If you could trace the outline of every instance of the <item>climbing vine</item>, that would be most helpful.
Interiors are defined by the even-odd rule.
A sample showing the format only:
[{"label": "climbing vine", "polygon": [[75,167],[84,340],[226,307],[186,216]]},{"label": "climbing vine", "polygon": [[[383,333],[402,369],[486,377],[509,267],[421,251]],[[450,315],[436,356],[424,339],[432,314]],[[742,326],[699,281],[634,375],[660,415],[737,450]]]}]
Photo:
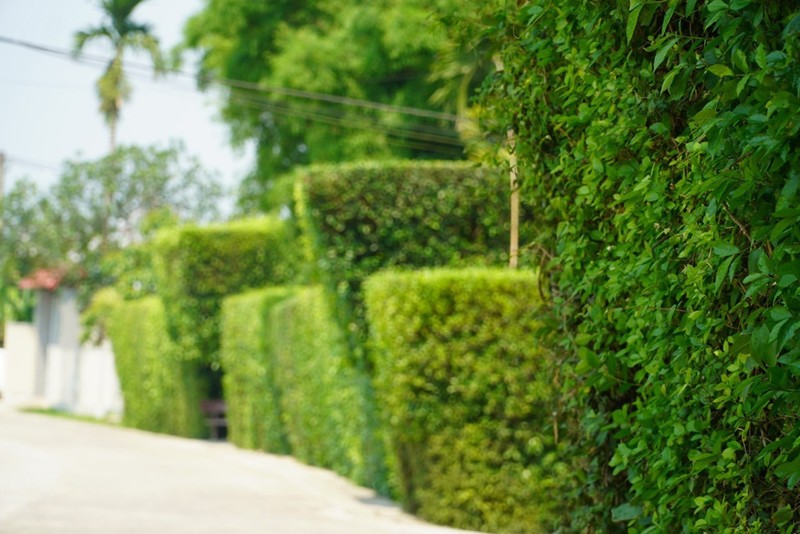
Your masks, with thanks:
[{"label": "climbing vine", "polygon": [[790,531],[800,517],[800,193],[800,56],[800,8],[795,1],[697,0],[558,2],[534,0],[487,6],[482,38],[493,45],[506,68],[487,80],[479,100],[487,131],[497,136],[514,127],[524,200],[534,208],[539,234],[528,249],[539,251],[550,281],[553,332],[562,349],[563,424],[571,440],[571,453],[580,481],[566,513],[572,529],[604,531],[627,528],[634,532],[705,530]]}]

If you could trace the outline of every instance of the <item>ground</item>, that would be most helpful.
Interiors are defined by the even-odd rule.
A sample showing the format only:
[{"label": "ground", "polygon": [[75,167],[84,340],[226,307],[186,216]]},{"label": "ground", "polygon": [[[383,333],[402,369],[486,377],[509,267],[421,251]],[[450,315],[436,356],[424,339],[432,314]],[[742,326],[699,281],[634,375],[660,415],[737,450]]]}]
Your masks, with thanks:
[{"label": "ground", "polygon": [[286,457],[236,449],[229,444],[183,439],[120,428],[14,411],[0,403],[0,534],[94,533],[242,533],[261,532],[273,534],[447,534],[461,531],[428,525],[400,511],[394,504],[325,470],[309,467]]}]

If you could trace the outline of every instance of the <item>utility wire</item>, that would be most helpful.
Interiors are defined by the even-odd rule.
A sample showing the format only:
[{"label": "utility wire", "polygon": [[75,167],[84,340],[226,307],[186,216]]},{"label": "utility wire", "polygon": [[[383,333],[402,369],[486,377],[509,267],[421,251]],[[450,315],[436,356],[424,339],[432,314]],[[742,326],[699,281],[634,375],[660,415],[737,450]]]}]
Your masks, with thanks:
[{"label": "utility wire", "polygon": [[331,114],[324,110],[314,109],[304,109],[291,105],[238,94],[233,96],[234,100],[254,108],[272,112],[277,114],[297,117],[339,126],[344,126],[359,129],[363,129],[405,137],[413,138],[420,141],[428,141],[460,148],[462,144],[457,135],[447,130],[415,126],[407,127],[403,125],[393,126],[380,123],[372,120],[349,117],[340,113]]},{"label": "utility wire", "polygon": [[[458,115],[407,106],[400,106],[324,93],[315,92],[275,86],[266,86],[261,84],[206,75],[199,78],[201,82],[214,83],[228,87],[281,95],[321,102],[325,102],[347,106],[384,111],[426,118],[455,122],[459,119]],[[89,54],[83,54],[76,56],[70,51],[65,49],[47,46],[4,36],[0,36],[0,42],[25,48],[61,57],[67,57],[76,61],[109,63],[110,58]],[[126,62],[126,68],[149,71],[151,67],[142,63]],[[182,77],[198,78],[193,74],[182,70],[178,70],[173,73]]]}]

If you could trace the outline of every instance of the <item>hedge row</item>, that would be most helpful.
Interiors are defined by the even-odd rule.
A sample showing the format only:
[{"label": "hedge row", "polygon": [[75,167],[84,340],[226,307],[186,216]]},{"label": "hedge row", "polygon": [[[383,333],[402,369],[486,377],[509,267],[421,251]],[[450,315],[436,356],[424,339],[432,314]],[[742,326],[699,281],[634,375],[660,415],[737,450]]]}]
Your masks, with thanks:
[{"label": "hedge row", "polygon": [[226,299],[223,310],[222,361],[226,373],[224,383],[229,409],[230,437],[236,444],[281,453],[290,453],[304,462],[331,469],[360,483],[380,489],[386,486],[381,444],[377,439],[376,417],[370,404],[369,379],[350,365],[343,333],[332,316],[322,286],[295,289],[274,288],[251,292]]},{"label": "hedge row", "polygon": [[393,472],[405,507],[429,520],[462,528],[501,532],[552,532],[555,509],[566,487],[567,467],[559,459],[552,422],[555,407],[550,356],[537,340],[541,304],[537,298],[537,279],[532,273],[504,270],[465,269],[379,274],[366,280],[365,291],[368,317],[376,347],[376,389],[387,421]]},{"label": "hedge row", "polygon": [[275,379],[273,327],[270,318],[273,306],[294,294],[291,288],[272,288],[251,291],[224,299],[221,320],[221,364],[224,371],[223,382],[224,397],[227,404],[228,440],[242,448],[257,449],[287,455],[290,451],[281,414],[280,389]]},{"label": "hedge row", "polygon": [[196,362],[189,362],[179,357],[176,346],[168,335],[163,305],[157,297],[151,297],[140,300],[120,302],[115,305],[108,323],[108,334],[112,343],[124,404],[123,424],[136,428],[188,437],[199,437],[206,434],[205,424],[198,410],[201,392],[206,386],[200,382]]},{"label": "hedge row", "polygon": [[480,33],[486,47],[495,49],[506,70],[493,76],[481,101],[499,135],[513,127],[525,198],[541,203],[537,241],[548,248],[555,337],[564,347],[565,400],[580,426],[572,438],[581,491],[564,505],[564,522],[576,530],[647,532],[707,531],[722,532],[790,531],[800,518],[800,282],[800,120],[800,6],[796,0],[630,1],[567,2],[533,1],[484,5],[479,19],[490,22]]},{"label": "hedge row", "polygon": [[[298,172],[296,177],[295,200],[306,262],[313,266],[313,276],[325,283],[337,296],[337,315],[347,332],[353,333],[350,347],[360,353],[367,336],[363,316],[361,285],[365,278],[378,270],[395,266],[428,267],[451,265],[494,265],[507,263],[509,213],[508,198],[502,191],[503,177],[495,172],[464,163],[420,162],[382,162],[349,164],[324,167],[311,167]],[[523,241],[530,233],[527,227],[522,230]]]},{"label": "hedge row", "polygon": [[[155,261],[158,274],[158,291],[165,305],[170,334],[177,344],[183,358],[203,362],[215,372],[219,368],[219,315],[223,297],[253,288],[290,281],[295,276],[296,262],[296,247],[292,245],[292,230],[290,225],[275,218],[251,219],[204,227],[186,226],[168,230],[159,234],[155,243]],[[212,371],[209,395],[219,396],[218,374]]]}]

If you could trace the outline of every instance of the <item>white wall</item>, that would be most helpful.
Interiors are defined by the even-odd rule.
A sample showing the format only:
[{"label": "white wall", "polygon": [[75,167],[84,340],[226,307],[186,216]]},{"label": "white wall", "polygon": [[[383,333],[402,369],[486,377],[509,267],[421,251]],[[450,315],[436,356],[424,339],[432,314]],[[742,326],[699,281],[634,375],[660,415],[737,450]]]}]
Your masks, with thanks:
[{"label": "white wall", "polygon": [[40,371],[38,367],[39,361],[39,340],[37,332],[33,324],[27,323],[7,322],[5,333],[5,379],[4,398],[12,405],[25,405],[38,404],[40,400],[37,394],[37,378]]},{"label": "white wall", "polygon": [[5,377],[6,373],[5,360],[5,349],[0,348],[0,396],[1,398],[5,391]]}]

